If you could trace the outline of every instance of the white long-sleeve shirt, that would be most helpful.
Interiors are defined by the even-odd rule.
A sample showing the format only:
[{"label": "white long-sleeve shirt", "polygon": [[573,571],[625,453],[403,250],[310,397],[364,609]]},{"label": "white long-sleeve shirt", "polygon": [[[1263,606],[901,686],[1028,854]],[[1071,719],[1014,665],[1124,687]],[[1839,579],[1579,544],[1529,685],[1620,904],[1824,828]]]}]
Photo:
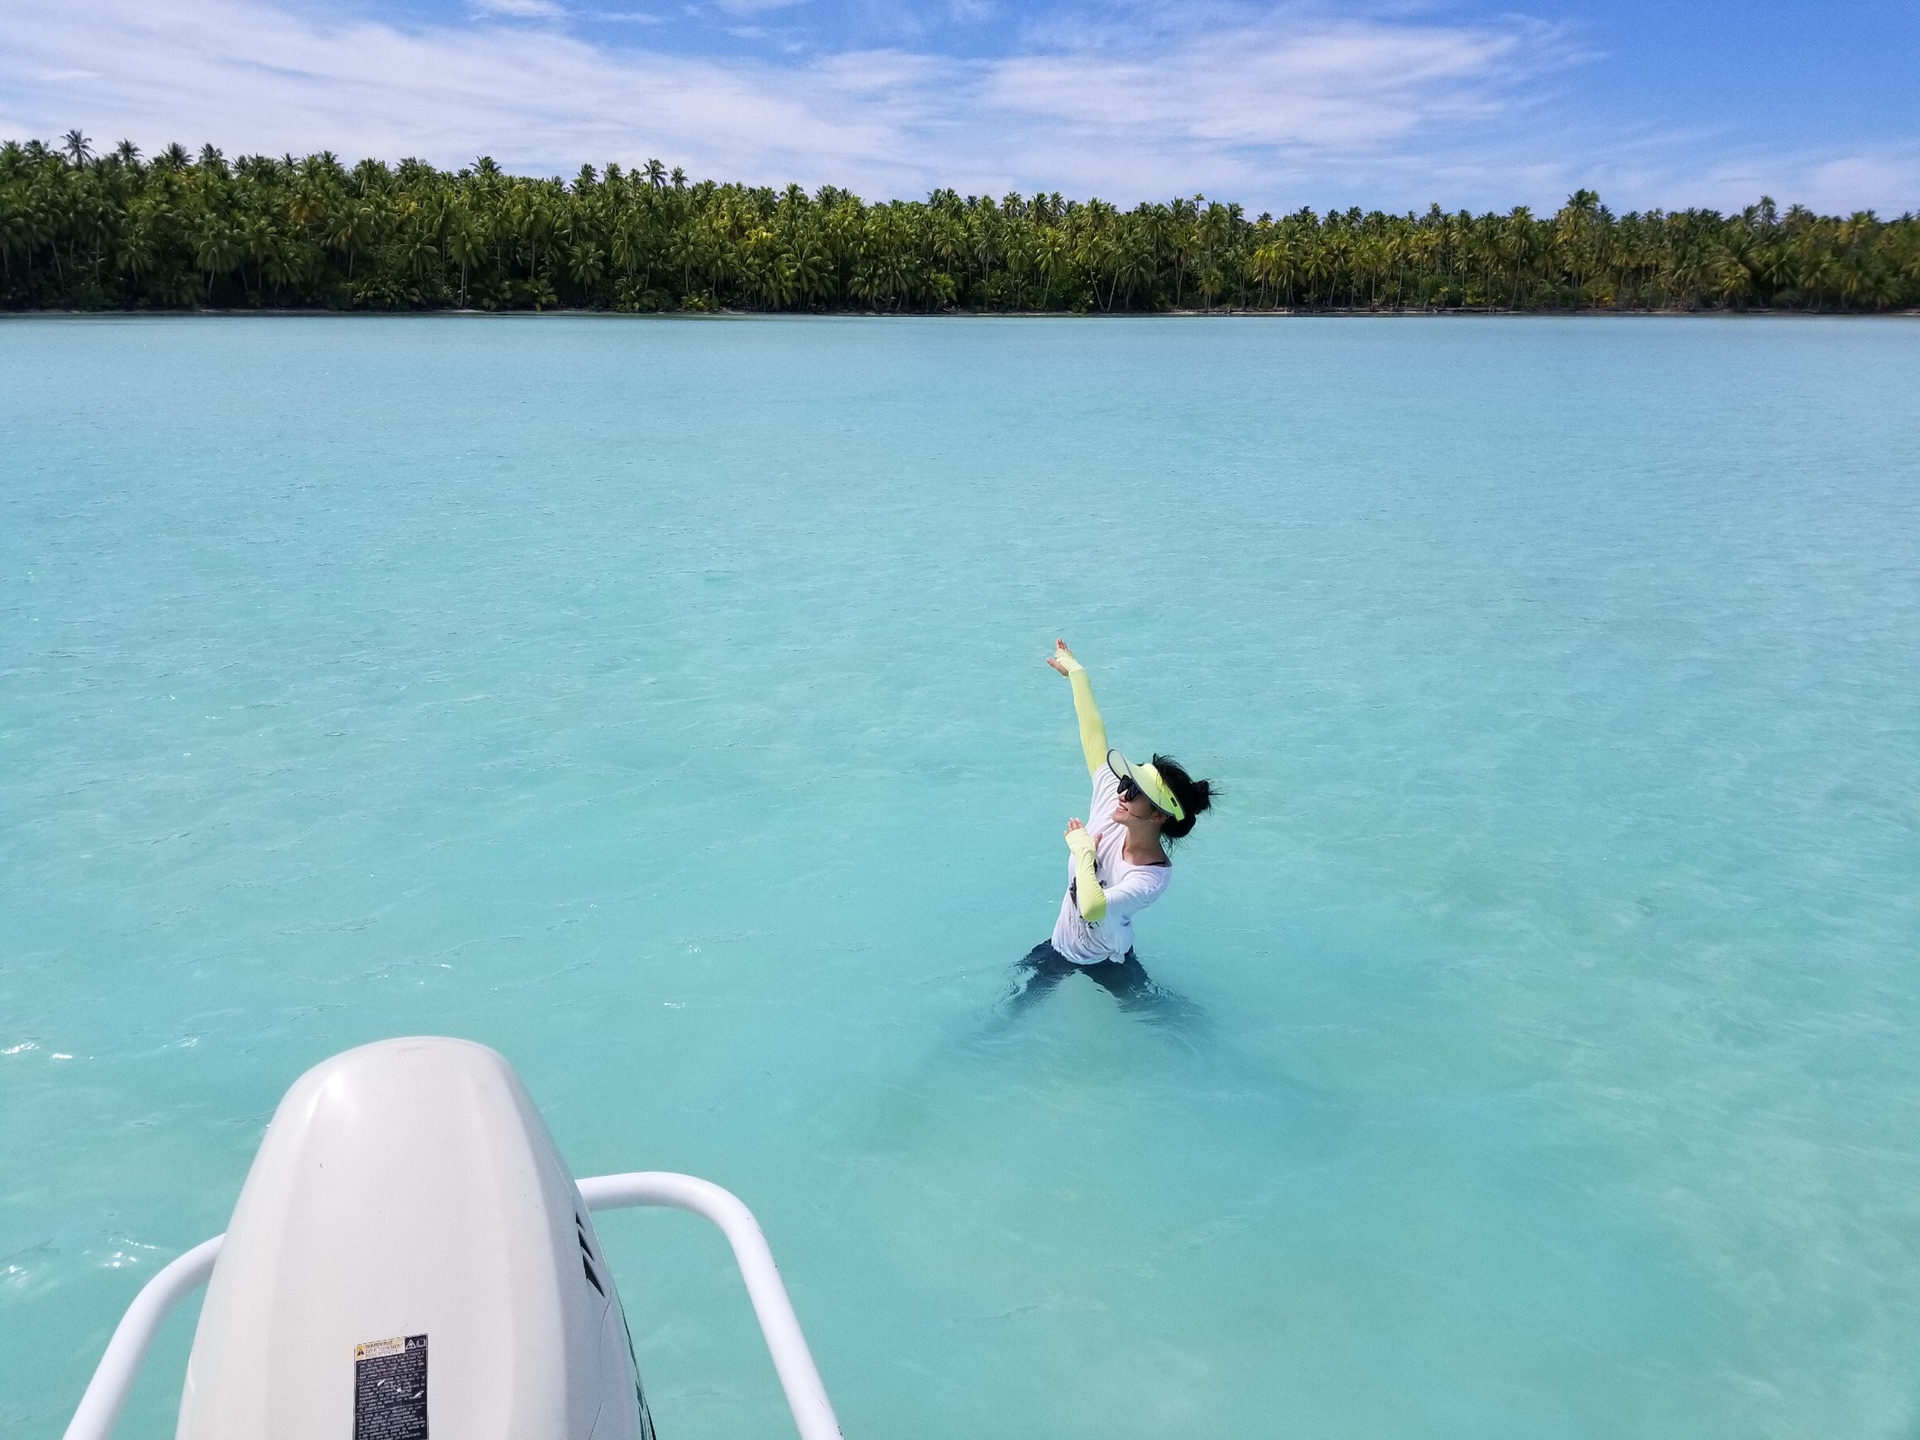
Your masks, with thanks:
[{"label": "white long-sleeve shirt", "polygon": [[1068,960],[1084,965],[1123,960],[1134,944],[1131,918],[1158,898],[1170,882],[1169,864],[1136,865],[1124,860],[1125,828],[1112,814],[1118,804],[1117,775],[1103,763],[1094,775],[1086,829],[1095,842],[1095,874],[1106,900],[1106,914],[1098,923],[1089,924],[1080,913],[1071,882],[1078,862],[1069,856],[1069,891],[1063,899],[1050,942]]}]

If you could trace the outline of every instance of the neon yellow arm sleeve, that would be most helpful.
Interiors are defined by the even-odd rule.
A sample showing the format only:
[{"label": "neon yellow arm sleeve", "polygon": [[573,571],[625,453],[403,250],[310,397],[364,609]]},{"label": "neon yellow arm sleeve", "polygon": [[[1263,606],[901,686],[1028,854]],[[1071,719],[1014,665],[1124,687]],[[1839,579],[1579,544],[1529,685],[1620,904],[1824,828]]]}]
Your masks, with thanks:
[{"label": "neon yellow arm sleeve", "polygon": [[1092,836],[1083,829],[1068,831],[1066,842],[1076,861],[1075,888],[1076,904],[1082,918],[1090,924],[1096,924],[1104,918],[1107,910],[1106,897],[1096,878],[1096,847]]},{"label": "neon yellow arm sleeve", "polygon": [[1091,776],[1095,775],[1106,762],[1109,747],[1103,720],[1097,706],[1086,671],[1076,662],[1069,662],[1069,674],[1078,722],[1083,753]]}]

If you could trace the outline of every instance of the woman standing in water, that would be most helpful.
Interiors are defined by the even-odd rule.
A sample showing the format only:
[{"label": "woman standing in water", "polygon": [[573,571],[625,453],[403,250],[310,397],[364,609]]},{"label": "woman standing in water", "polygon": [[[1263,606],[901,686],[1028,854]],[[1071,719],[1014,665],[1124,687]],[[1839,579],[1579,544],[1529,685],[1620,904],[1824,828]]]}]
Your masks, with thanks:
[{"label": "woman standing in water", "polygon": [[1168,1021],[1187,1017],[1192,1008],[1153,982],[1134,954],[1132,918],[1162,895],[1171,875],[1166,843],[1186,836],[1212,800],[1209,781],[1195,780],[1171,758],[1156,753],[1150,763],[1135,764],[1110,747],[1086,672],[1062,639],[1046,663],[1071,682],[1083,753],[1093,782],[1088,825],[1070,819],[1064,836],[1070,853],[1070,882],[1051,936],[1022,959],[1007,1009],[1015,1014],[1029,1007],[1070,974],[1081,972],[1109,991],[1123,1008]]}]

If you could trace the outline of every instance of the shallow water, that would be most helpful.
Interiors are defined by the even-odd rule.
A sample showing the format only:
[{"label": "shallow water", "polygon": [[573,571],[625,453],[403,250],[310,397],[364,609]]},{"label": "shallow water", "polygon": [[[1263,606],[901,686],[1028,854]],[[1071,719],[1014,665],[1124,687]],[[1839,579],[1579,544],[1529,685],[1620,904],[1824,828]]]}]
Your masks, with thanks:
[{"label": "shallow water", "polygon": [[[1909,1437],[1920,1422],[1920,500],[1920,326],[1901,321],[645,321],[557,319],[8,320],[0,343],[0,1429],[57,1434],[122,1308],[156,1265],[222,1227],[268,1114],[298,1072],[345,1046],[399,1033],[456,1033],[500,1047],[519,1068],[578,1173],[681,1168],[734,1188],[763,1219],[849,1436],[860,1437]],[[1091,666],[1116,745],[1171,751],[1226,788],[1140,927],[1142,960],[1209,1017],[1201,1035],[1156,1031],[1077,979],[1010,1030],[991,1021],[1009,966],[1049,929],[1065,871],[1059,829],[1086,801],[1066,686],[1040,663],[1057,633]],[[724,1244],[692,1217],[640,1212],[603,1221],[663,1440],[791,1434]],[[120,1434],[167,1436],[191,1323],[178,1320]]]}]

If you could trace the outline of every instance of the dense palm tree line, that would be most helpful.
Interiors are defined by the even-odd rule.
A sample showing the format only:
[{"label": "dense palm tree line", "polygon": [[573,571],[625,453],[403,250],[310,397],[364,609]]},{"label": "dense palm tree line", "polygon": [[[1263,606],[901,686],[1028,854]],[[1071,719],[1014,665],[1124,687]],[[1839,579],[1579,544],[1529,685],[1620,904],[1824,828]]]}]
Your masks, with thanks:
[{"label": "dense palm tree line", "polygon": [[149,159],[128,141],[102,156],[75,130],[62,141],[0,144],[0,308],[546,308],[1105,312],[1220,308],[1314,310],[1779,308],[1875,312],[1920,306],[1920,218],[1836,217],[1764,201],[1734,216],[1706,210],[1613,214],[1585,189],[1549,218],[1519,207],[1506,214],[1337,212],[1248,217],[1239,206],[1196,197],[1131,209],[1049,195],[965,198],[941,189],[922,202],[866,203],[849,192],[695,182],[653,160],[638,168],[584,166],[572,182],[507,175],[489,158],[452,174],[416,160],[343,166],[332,154],[227,159],[211,145],[194,155],[176,145]]}]

